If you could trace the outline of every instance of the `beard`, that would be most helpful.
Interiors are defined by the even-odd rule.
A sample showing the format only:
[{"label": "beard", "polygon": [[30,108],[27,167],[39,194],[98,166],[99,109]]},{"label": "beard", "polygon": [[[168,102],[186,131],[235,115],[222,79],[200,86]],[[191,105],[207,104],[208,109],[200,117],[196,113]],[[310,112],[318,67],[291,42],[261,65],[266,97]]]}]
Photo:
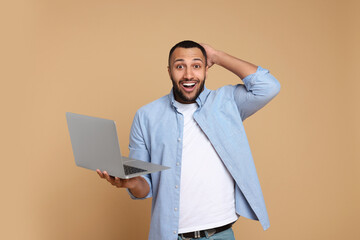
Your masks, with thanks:
[{"label": "beard", "polygon": [[[203,90],[204,89],[205,79],[206,79],[205,76],[203,80],[200,85],[200,86],[196,91],[195,95],[193,97],[189,97],[184,94],[181,90],[179,86],[179,85],[176,84],[172,77],[171,78],[173,86],[173,92],[175,97],[183,103],[189,104],[190,103],[194,103],[195,101]],[[199,80],[197,84],[200,82]]]}]

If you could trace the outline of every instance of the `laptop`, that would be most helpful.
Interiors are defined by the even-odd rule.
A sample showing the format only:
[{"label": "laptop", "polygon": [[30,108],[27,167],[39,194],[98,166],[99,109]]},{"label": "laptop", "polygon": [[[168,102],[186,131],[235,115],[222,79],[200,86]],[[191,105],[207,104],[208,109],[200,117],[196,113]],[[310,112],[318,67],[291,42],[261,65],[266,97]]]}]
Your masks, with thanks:
[{"label": "laptop", "polygon": [[75,162],[77,166],[92,170],[100,169],[102,171],[107,171],[109,175],[123,179],[127,179],[151,173],[169,169],[169,167],[164,166],[143,161],[137,160],[122,156],[120,150],[115,122],[111,120],[94,117],[68,112],[66,114],[67,121]]}]

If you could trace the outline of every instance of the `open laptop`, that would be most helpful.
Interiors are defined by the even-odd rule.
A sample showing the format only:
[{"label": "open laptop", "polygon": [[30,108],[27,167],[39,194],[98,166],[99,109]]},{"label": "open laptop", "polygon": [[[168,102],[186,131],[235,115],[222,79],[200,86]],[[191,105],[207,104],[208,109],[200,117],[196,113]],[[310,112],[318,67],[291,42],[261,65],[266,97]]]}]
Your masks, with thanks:
[{"label": "open laptop", "polygon": [[169,169],[169,167],[150,163],[121,156],[115,122],[111,120],[93,117],[67,112],[66,115],[75,162],[77,166],[93,170],[99,169],[102,171],[107,171],[109,175],[118,177],[124,179],[126,179],[150,173]]}]

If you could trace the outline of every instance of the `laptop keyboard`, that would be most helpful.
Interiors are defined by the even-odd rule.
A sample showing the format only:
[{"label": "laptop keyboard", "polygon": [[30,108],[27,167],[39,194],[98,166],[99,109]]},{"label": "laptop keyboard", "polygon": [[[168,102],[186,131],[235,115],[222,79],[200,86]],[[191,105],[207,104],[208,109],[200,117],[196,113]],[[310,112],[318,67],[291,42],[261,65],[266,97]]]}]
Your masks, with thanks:
[{"label": "laptop keyboard", "polygon": [[124,164],[123,166],[124,166],[125,175],[128,175],[137,173],[142,172],[146,172],[147,170],[142,169],[130,166]]}]

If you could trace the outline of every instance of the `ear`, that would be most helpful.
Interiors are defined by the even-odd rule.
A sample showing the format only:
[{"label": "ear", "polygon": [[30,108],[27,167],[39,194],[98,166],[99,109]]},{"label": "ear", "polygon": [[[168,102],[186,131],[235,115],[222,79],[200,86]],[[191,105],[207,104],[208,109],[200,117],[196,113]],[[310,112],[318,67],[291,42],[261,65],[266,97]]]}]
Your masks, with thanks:
[{"label": "ear", "polygon": [[207,77],[209,66],[207,64],[205,71],[205,76],[207,79]]},{"label": "ear", "polygon": [[168,73],[170,78],[171,78],[171,71],[169,66],[167,66]]}]

